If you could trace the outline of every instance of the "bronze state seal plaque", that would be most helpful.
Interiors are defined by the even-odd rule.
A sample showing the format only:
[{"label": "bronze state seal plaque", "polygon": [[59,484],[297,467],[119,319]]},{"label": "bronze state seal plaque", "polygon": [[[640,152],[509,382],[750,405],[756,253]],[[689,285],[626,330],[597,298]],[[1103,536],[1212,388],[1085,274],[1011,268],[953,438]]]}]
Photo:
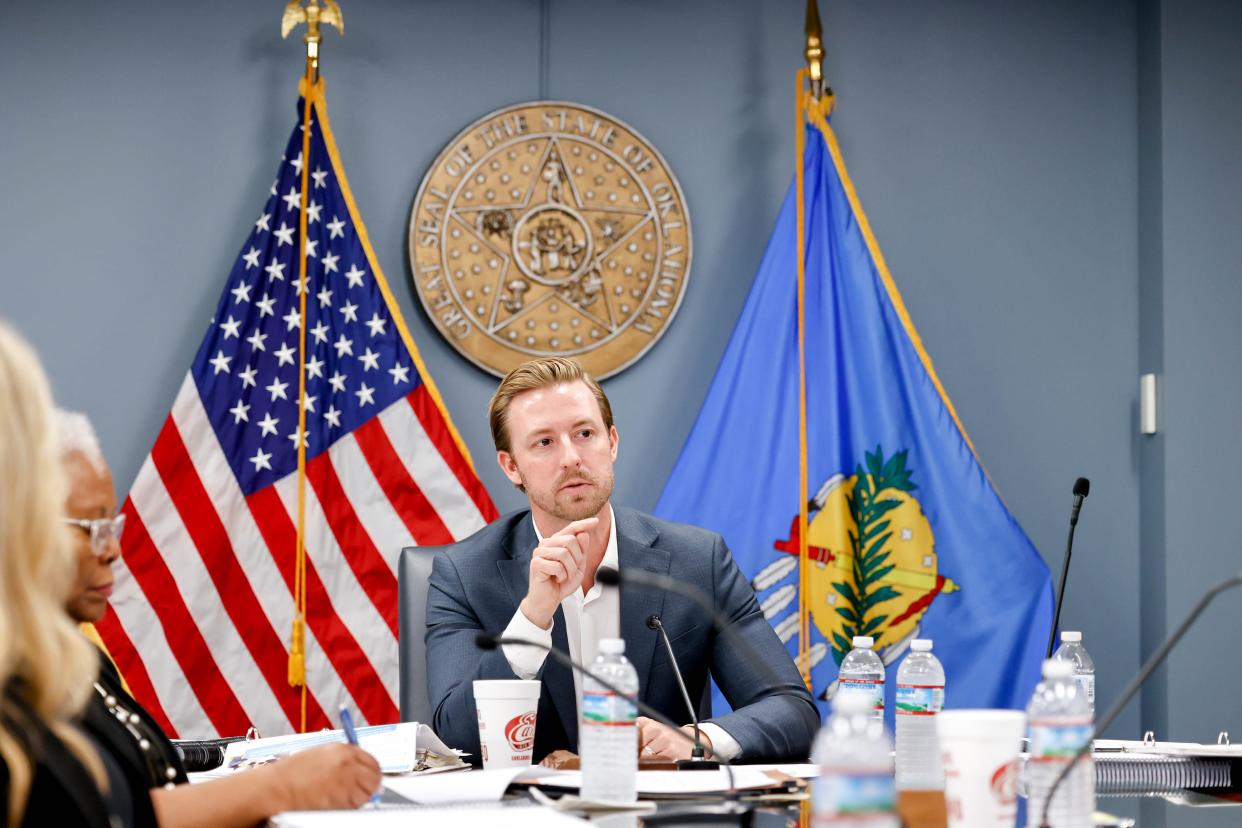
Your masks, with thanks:
[{"label": "bronze state seal plaque", "polygon": [[619,120],[586,106],[560,102],[536,102],[511,106],[481,118],[452,139],[428,170],[415,199],[409,226],[409,251],[416,292],[441,333],[469,360],[500,376],[532,357],[573,356],[599,379],[630,366],[656,342],[673,318],[684,293],[691,260],[690,226],[683,193],[664,159],[639,133]]}]

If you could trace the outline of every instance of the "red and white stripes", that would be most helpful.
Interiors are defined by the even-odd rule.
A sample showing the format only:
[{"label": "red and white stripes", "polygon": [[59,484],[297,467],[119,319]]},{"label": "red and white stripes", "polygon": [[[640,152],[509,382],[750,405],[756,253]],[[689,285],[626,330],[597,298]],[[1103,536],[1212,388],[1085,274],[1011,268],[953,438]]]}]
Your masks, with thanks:
[{"label": "red and white stripes", "polygon": [[[296,732],[301,720],[301,690],[287,685],[287,660],[294,610],[296,475],[245,497],[208,420],[193,379],[188,376],[123,508],[128,517],[110,612],[97,628],[135,694],[172,736],[192,738],[243,734],[251,724],[267,735]],[[396,559],[402,546],[443,544],[466,536],[497,516],[493,505],[461,452],[427,387],[422,385],[308,463],[306,509],[307,586],[307,727],[314,730],[330,724],[325,713],[348,703],[369,724],[398,719]]]}]

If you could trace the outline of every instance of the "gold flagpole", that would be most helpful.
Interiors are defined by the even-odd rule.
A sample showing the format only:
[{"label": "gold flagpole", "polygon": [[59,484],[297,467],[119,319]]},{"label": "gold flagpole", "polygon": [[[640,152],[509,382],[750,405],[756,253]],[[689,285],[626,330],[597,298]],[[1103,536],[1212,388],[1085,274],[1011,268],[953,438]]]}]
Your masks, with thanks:
[{"label": "gold flagpole", "polygon": [[797,72],[796,99],[796,151],[797,317],[799,381],[799,571],[798,583],[799,641],[798,667],[808,688],[812,687],[810,671],[810,615],[807,600],[810,573],[809,544],[808,442],[807,431],[805,322],[806,286],[805,257],[805,193],[804,170],[806,107],[812,100],[818,100],[822,87],[822,33],[816,0],[807,0],[806,25],[806,56],[808,67]]},{"label": "gold flagpole", "polygon": [[301,0],[290,0],[282,14],[281,30],[283,39],[298,25],[305,22],[306,68],[300,86],[303,102],[300,193],[299,236],[302,242],[299,256],[298,287],[300,302],[299,342],[298,425],[295,440],[297,451],[297,509],[295,563],[295,615],[292,626],[288,671],[288,684],[301,688],[300,732],[305,732],[307,725],[307,690],[305,660],[306,576],[305,526],[306,498],[306,357],[307,303],[309,288],[307,269],[307,206],[313,97],[318,93],[320,24],[333,25],[342,35],[344,27],[340,8],[336,0],[325,0],[326,6],[322,8],[316,0],[310,0],[306,7],[302,7]]}]

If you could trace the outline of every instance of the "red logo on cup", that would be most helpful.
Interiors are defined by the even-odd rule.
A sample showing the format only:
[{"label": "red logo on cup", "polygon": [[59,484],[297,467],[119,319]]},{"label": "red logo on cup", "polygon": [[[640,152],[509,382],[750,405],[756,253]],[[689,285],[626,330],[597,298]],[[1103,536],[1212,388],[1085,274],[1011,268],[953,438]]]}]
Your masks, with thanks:
[{"label": "red logo on cup", "polygon": [[998,767],[991,777],[990,786],[995,799],[1003,804],[1008,805],[1016,803],[1018,774],[1018,762],[1015,760]]},{"label": "red logo on cup", "polygon": [[504,730],[505,736],[513,751],[521,753],[532,750],[535,731],[536,715],[535,710],[520,715],[514,718],[506,725]]}]

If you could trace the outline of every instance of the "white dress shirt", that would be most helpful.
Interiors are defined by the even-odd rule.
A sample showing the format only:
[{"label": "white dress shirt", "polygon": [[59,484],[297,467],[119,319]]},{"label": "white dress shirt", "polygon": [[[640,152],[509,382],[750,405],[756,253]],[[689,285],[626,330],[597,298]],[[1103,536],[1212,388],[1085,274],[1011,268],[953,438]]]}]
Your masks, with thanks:
[{"label": "white dress shirt", "polygon": [[[581,589],[564,598],[560,605],[564,616],[570,656],[577,662],[590,666],[598,654],[599,641],[606,638],[620,638],[619,621],[619,589],[604,590],[597,581],[585,595]],[[536,678],[547,656],[545,650],[519,645],[503,645],[502,650],[514,674],[521,679],[531,680]],[[502,635],[506,638],[517,638],[550,647],[552,643],[552,626],[545,630],[528,619],[519,607]],[[716,724],[702,723],[701,729],[711,741],[713,755],[728,762],[741,753],[741,746],[724,730]],[[610,505],[610,532],[600,567],[619,568],[615,519]],[[578,714],[580,718],[582,698],[581,674],[572,670]],[[544,539],[532,514],[531,518],[537,539],[541,544]]]}]

